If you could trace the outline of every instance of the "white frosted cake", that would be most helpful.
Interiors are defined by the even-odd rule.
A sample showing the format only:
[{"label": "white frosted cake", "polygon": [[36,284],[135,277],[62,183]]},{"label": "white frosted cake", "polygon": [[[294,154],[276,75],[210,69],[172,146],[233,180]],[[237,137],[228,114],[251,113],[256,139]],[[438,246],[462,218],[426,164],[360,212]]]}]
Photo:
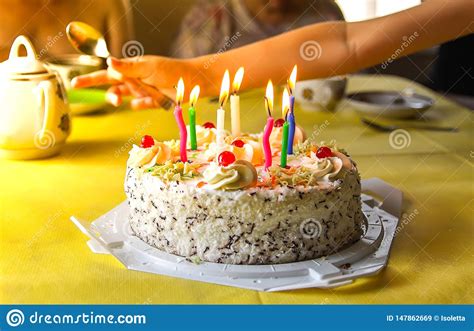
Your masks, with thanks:
[{"label": "white frosted cake", "polygon": [[179,161],[179,141],[158,142],[149,136],[144,136],[141,146],[132,146],[124,185],[130,208],[129,224],[135,235],[150,245],[169,253],[185,257],[195,262],[202,261],[232,264],[273,264],[307,260],[334,253],[359,239],[362,233],[362,219],[359,176],[355,165],[347,155],[334,144],[317,144],[308,140],[304,142],[301,130],[297,129],[295,140],[295,154],[288,156],[288,164],[286,168],[279,167],[279,152],[281,148],[281,127],[275,127],[271,137],[271,146],[275,153],[272,167],[264,169],[261,135],[246,135],[236,138],[226,136],[224,145],[217,146],[215,142],[215,129],[208,122],[203,126],[197,126],[198,151],[188,151],[189,160],[185,163]]}]

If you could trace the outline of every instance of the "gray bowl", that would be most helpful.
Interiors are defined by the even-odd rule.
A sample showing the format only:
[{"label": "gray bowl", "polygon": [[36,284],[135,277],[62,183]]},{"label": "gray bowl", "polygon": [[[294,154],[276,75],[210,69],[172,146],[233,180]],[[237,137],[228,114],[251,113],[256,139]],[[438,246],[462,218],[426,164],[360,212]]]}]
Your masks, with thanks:
[{"label": "gray bowl", "polygon": [[349,102],[359,114],[363,116],[382,117],[396,119],[406,119],[419,117],[434,104],[434,100],[426,96],[415,93],[412,91],[405,91],[401,92],[397,91],[370,91],[368,92],[359,92],[347,95],[347,98]]}]

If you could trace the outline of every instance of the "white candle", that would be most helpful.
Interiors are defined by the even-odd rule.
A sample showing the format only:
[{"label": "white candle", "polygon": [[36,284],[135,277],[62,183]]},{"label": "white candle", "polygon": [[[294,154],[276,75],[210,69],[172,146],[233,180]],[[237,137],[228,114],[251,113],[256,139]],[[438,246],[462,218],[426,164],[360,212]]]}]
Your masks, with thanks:
[{"label": "white candle", "polygon": [[217,111],[217,125],[216,129],[217,133],[217,137],[216,138],[218,147],[223,147],[224,143],[225,127],[224,129],[225,119],[225,111],[221,106]]},{"label": "white candle", "polygon": [[231,116],[232,136],[236,137],[240,136],[241,132],[240,127],[240,99],[239,95],[233,94],[230,96]]},{"label": "white candle", "polygon": [[224,140],[225,132],[225,127],[224,129],[225,121],[225,112],[224,107],[229,95],[230,79],[228,70],[226,70],[222,81],[220,94],[219,99],[220,108],[217,111],[217,119],[216,123],[217,123],[216,130],[217,132],[216,137],[217,147],[222,148],[225,144]]}]

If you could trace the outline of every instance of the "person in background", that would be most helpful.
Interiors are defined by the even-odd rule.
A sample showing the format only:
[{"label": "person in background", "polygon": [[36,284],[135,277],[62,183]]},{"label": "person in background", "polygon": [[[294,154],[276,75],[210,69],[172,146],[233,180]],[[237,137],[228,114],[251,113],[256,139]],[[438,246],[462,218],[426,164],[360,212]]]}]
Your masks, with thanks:
[{"label": "person in background", "polygon": [[439,55],[435,63],[434,82],[434,87],[438,90],[447,93],[452,93],[470,96],[474,96],[473,75],[474,77],[474,34],[471,34],[443,44],[439,48]]},{"label": "person in background", "polygon": [[[233,74],[240,66],[244,66],[249,78],[242,87],[246,89],[264,86],[269,78],[277,85],[285,82],[294,64],[298,65],[298,79],[303,80],[347,74],[381,63],[396,54],[398,57],[408,55],[426,48],[474,33],[474,12],[472,8],[472,0],[447,1],[443,0],[430,0],[412,8],[387,16],[360,22],[351,22],[335,21],[313,24],[222,53],[216,59],[216,54],[200,56],[185,60],[151,55],[135,58],[120,59],[108,58],[109,70],[98,71],[87,75],[76,77],[72,82],[73,87],[82,87],[107,84],[113,84],[108,93],[115,96],[115,101],[121,101],[121,88],[125,82],[136,87],[132,92],[134,99],[131,106],[137,109],[154,107],[168,101],[164,99],[161,91],[172,90],[181,75],[189,85],[196,84],[201,85],[201,96],[218,96],[223,73],[228,68]],[[401,48],[401,41],[416,32],[416,37],[407,47]],[[121,76],[114,75],[118,71]]]},{"label": "person in background", "polygon": [[68,41],[65,31],[67,24],[71,21],[83,21],[94,27],[104,34],[111,54],[120,58],[122,45],[131,38],[132,31],[130,6],[128,0],[103,0],[99,1],[83,0],[68,1],[64,0],[0,0],[0,20],[2,27],[0,31],[0,62],[8,58],[10,47],[16,37],[22,34],[30,38],[40,58],[53,57],[60,54],[76,53]]},{"label": "person in background", "polygon": [[225,51],[274,36],[285,32],[311,24],[325,21],[344,20],[342,12],[334,0],[234,0],[226,1],[222,0],[204,1],[200,0],[192,7],[183,20],[177,37],[171,49],[171,56],[179,58],[190,58],[212,53]]}]

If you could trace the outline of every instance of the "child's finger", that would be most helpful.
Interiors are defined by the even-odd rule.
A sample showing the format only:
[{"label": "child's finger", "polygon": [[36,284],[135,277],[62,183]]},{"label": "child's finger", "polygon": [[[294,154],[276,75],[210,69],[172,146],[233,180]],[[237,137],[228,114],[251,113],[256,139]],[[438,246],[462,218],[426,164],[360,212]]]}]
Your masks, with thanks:
[{"label": "child's finger", "polygon": [[152,108],[156,108],[159,106],[158,105],[153,98],[148,96],[149,97],[139,98],[134,99],[131,101],[131,105],[134,110],[148,109]]},{"label": "child's finger", "polygon": [[122,96],[131,95],[131,92],[129,88],[124,84],[118,84],[120,85],[116,85],[119,89],[122,95]]},{"label": "child's finger", "polygon": [[110,79],[108,75],[107,70],[101,70],[89,74],[78,76],[73,78],[71,82],[72,87],[76,88],[80,88],[93,86],[111,84],[116,83],[116,81]]},{"label": "child's finger", "polygon": [[110,56],[107,60],[108,67],[115,70],[123,75],[127,77],[134,78],[145,78],[149,76],[153,71],[152,63],[144,57],[129,58],[123,59],[118,59]]},{"label": "child's finger", "polygon": [[106,93],[106,101],[116,107],[118,107],[122,102],[122,93],[119,87],[117,86],[113,86],[109,88]]}]

